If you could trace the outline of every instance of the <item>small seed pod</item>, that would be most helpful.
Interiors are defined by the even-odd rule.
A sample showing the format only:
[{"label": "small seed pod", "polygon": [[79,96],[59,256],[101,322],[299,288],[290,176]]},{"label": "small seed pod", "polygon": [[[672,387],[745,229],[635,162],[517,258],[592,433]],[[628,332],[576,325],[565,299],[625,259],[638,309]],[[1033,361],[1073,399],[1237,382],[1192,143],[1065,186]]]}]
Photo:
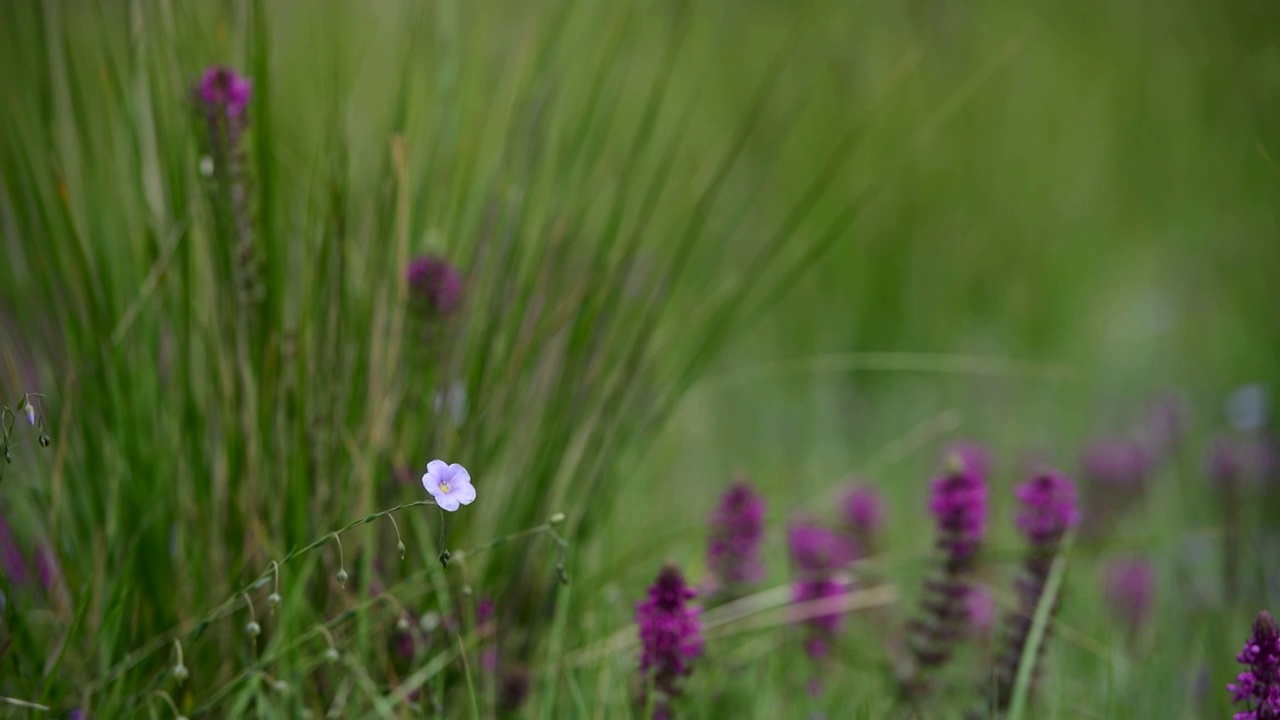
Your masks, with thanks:
[{"label": "small seed pod", "polygon": [[336,663],[339,659],[339,653],[337,649],[333,647],[329,647],[324,653],[325,660],[330,663]]},{"label": "small seed pod", "polygon": [[349,576],[345,569],[341,569],[337,572],[336,577],[337,581],[345,588],[349,578]]},{"label": "small seed pod", "polygon": [[547,524],[554,526],[561,524],[565,521],[566,517],[563,512],[557,512],[550,517]]},{"label": "small seed pod", "polygon": [[399,632],[404,633],[409,632],[410,626],[408,619],[404,617],[400,617],[396,623],[396,628]]},{"label": "small seed pod", "polygon": [[173,667],[172,673],[175,679],[180,683],[184,682],[189,676],[189,672],[185,665],[179,663]]},{"label": "small seed pod", "polygon": [[405,558],[406,552],[406,546],[402,541],[397,543],[397,549],[402,560]]},{"label": "small seed pod", "polygon": [[260,625],[255,621],[251,621],[245,625],[245,632],[252,637],[256,637],[260,635],[261,631]]},{"label": "small seed pod", "polygon": [[439,560],[443,568],[447,570],[451,556],[448,549],[444,549],[439,556]]},{"label": "small seed pod", "polygon": [[569,585],[569,577],[566,571],[563,563],[557,563],[555,569],[558,580],[564,585]]},{"label": "small seed pod", "polygon": [[273,683],[273,690],[278,693],[282,694],[286,693],[289,689],[289,685],[286,681],[277,679]]},{"label": "small seed pod", "polygon": [[268,604],[274,606],[278,606],[282,601],[282,597],[277,593],[273,592],[267,597]]},{"label": "small seed pod", "polygon": [[422,615],[419,621],[419,626],[423,632],[428,633],[432,632],[439,627],[441,620],[439,614],[433,611],[428,611]]}]

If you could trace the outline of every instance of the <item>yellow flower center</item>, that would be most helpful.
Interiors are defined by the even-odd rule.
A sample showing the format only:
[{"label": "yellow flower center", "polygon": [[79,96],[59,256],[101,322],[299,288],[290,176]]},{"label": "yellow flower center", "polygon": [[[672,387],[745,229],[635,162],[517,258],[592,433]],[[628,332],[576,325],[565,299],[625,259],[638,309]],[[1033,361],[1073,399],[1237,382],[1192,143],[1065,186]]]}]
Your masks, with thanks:
[{"label": "yellow flower center", "polygon": [[450,492],[450,487],[449,482],[445,481],[439,483],[439,487],[442,492],[446,493]]}]

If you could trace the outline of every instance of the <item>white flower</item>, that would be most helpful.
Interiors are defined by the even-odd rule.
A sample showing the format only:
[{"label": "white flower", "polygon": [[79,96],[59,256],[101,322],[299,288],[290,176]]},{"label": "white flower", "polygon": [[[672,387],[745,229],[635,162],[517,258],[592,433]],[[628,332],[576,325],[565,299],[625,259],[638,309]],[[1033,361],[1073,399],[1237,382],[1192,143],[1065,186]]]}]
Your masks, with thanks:
[{"label": "white flower", "polygon": [[428,463],[427,470],[422,479],[424,487],[433,497],[437,505],[448,512],[456,511],[460,505],[468,505],[476,499],[476,493],[467,470],[458,463],[449,464],[437,459]]}]

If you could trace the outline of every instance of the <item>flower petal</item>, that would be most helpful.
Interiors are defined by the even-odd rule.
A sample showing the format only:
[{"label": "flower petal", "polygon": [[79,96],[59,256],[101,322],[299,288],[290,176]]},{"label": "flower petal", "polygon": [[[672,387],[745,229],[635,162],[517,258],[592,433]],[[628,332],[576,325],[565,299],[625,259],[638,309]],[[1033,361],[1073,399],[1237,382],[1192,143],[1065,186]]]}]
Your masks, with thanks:
[{"label": "flower petal", "polygon": [[422,476],[422,483],[425,489],[433,496],[437,497],[444,493],[439,486],[440,480],[435,473],[429,472]]},{"label": "flower petal", "polygon": [[456,498],[460,504],[467,505],[474,501],[476,497],[476,491],[473,485],[468,482],[457,482],[452,487],[451,497]]},{"label": "flower petal", "polygon": [[450,512],[456,511],[459,506],[459,502],[458,498],[450,494],[443,494],[435,497],[436,502],[439,507],[444,510]]},{"label": "flower petal", "polygon": [[470,483],[471,479],[468,471],[460,464],[454,463],[449,466],[451,473],[450,481],[451,485],[458,483]]},{"label": "flower petal", "polygon": [[429,462],[427,466],[427,472],[434,474],[438,477],[445,477],[442,471],[446,470],[450,466],[442,460],[436,459]]}]

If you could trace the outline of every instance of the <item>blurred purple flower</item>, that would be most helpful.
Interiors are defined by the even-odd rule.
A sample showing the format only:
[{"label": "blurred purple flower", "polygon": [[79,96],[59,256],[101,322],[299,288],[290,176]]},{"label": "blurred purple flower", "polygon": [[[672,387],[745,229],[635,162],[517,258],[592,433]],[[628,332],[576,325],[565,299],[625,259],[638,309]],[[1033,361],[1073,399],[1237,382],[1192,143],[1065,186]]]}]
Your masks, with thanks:
[{"label": "blurred purple flower", "polygon": [[945,455],[949,464],[953,461],[958,462],[961,468],[967,472],[977,476],[984,484],[991,475],[991,453],[984,447],[970,440],[961,440],[950,444]]},{"label": "blurred purple flower", "polygon": [[852,531],[854,536],[865,552],[869,548],[882,529],[885,515],[884,502],[879,492],[869,485],[859,484],[848,488],[843,497],[841,505],[844,521]]},{"label": "blurred purple flower", "polygon": [[765,576],[759,548],[764,534],[765,502],[745,480],[738,480],[726,491],[709,519],[709,537],[707,551],[707,564],[717,583],[727,586],[758,582]]},{"label": "blurred purple flower", "polygon": [[[1016,493],[1021,505],[1016,521],[1018,528],[1027,536],[1030,546],[1015,584],[1018,596],[1017,612],[1008,613],[1001,651],[997,658],[989,690],[988,706],[1002,712],[1008,709],[1013,693],[1015,680],[1028,637],[1063,537],[1079,520],[1075,486],[1056,470],[1045,468],[1017,488]],[[1056,595],[1050,598],[1049,618],[1056,613],[1058,600]],[[1039,655],[1032,659],[1038,663]],[[1033,666],[1033,679],[1037,669]]]},{"label": "blurred purple flower", "polygon": [[640,672],[660,695],[655,706],[655,717],[661,712],[669,716],[671,700],[680,694],[679,681],[692,672],[693,663],[704,652],[698,609],[690,607],[687,602],[697,594],[686,583],[680,570],[675,565],[667,565],[660,572],[655,582],[648,590],[648,598],[638,603],[635,617],[641,644]]},{"label": "blurred purple flower", "polygon": [[1085,449],[1080,458],[1082,472],[1086,480],[1111,487],[1141,490],[1145,485],[1147,475],[1150,468],[1150,459],[1148,453],[1139,442],[1131,439],[1103,439],[1095,439]]},{"label": "blurred purple flower", "polygon": [[789,555],[797,571],[802,574],[818,574],[827,573],[844,567],[856,559],[859,550],[852,539],[834,530],[821,525],[811,520],[801,520],[792,522],[788,529],[787,536]]},{"label": "blurred purple flower", "polygon": [[[972,461],[960,459],[951,463],[950,471],[932,482],[929,509],[936,519],[938,531],[938,543],[948,555],[956,559],[968,558],[976,553],[986,532],[988,490],[983,474],[976,469],[978,465]],[[962,458],[957,454],[951,458]]]},{"label": "blurred purple flower", "polygon": [[37,546],[35,554],[35,563],[37,570],[37,575],[42,588],[48,593],[52,593],[61,580],[60,566],[52,548],[44,544]]},{"label": "blurred purple flower", "polygon": [[1251,634],[1237,658],[1238,663],[1249,666],[1249,670],[1237,676],[1237,682],[1228,685],[1227,690],[1232,693],[1232,700],[1234,704],[1245,703],[1248,710],[1234,714],[1235,720],[1280,720],[1280,632],[1273,617],[1265,610],[1256,615]]},{"label": "blurred purple flower", "polygon": [[[848,584],[830,576],[796,581],[793,585],[793,602],[798,603],[814,602],[817,606],[810,609],[800,620],[814,632],[811,638],[820,638],[820,647],[825,648],[827,644],[840,629],[842,622],[842,612],[838,609],[825,609],[825,603],[820,602],[841,597],[849,591]],[[816,655],[811,652],[812,656],[819,657],[826,652]]]},{"label": "blurred purple flower", "polygon": [[1104,572],[1104,597],[1114,613],[1128,625],[1132,632],[1136,632],[1146,620],[1154,600],[1155,584],[1154,570],[1150,562],[1144,558],[1134,557],[1122,557],[1109,562]]},{"label": "blurred purple flower", "polygon": [[488,598],[480,598],[476,604],[475,612],[477,625],[483,625],[493,618],[494,612],[494,604],[492,600]]},{"label": "blurred purple flower", "polygon": [[229,68],[222,66],[212,66],[206,70],[197,87],[196,96],[209,109],[215,109],[224,113],[229,118],[238,118],[242,116],[250,103],[252,95],[252,82],[247,78],[239,75]]},{"label": "blurred purple flower", "polygon": [[1017,488],[1016,494],[1023,506],[1016,519],[1017,526],[1027,537],[1033,545],[1056,545],[1063,535],[1079,523],[1080,516],[1075,485],[1055,470],[1043,470],[1039,474]]},{"label": "blurred purple flower", "polygon": [[449,464],[439,459],[428,462],[427,471],[422,478],[423,485],[437,505],[443,510],[451,512],[455,511],[462,505],[470,505],[476,498],[476,490],[472,484],[469,472],[458,463]]},{"label": "blurred purple flower", "polygon": [[1164,456],[1183,440],[1187,431],[1187,414],[1186,405],[1180,397],[1172,393],[1166,393],[1153,398],[1149,404],[1144,436],[1147,441],[1149,450],[1152,456]]},{"label": "blurred purple flower", "polygon": [[994,624],[996,612],[996,605],[994,597],[986,587],[979,585],[971,585],[966,598],[966,606],[970,631],[975,637],[984,638],[989,636]]},{"label": "blurred purple flower", "polygon": [[30,582],[30,571],[27,561],[14,536],[6,520],[0,516],[0,567],[9,582],[16,585],[24,585]]},{"label": "blurred purple flower", "polygon": [[442,257],[434,255],[424,255],[413,258],[406,270],[411,302],[438,316],[448,315],[455,311],[460,304],[463,287],[461,276],[455,267]]},{"label": "blurred purple flower", "polygon": [[515,666],[504,669],[500,676],[498,692],[498,705],[501,710],[508,713],[518,710],[528,696],[530,685],[530,676],[528,670],[522,666]]}]

